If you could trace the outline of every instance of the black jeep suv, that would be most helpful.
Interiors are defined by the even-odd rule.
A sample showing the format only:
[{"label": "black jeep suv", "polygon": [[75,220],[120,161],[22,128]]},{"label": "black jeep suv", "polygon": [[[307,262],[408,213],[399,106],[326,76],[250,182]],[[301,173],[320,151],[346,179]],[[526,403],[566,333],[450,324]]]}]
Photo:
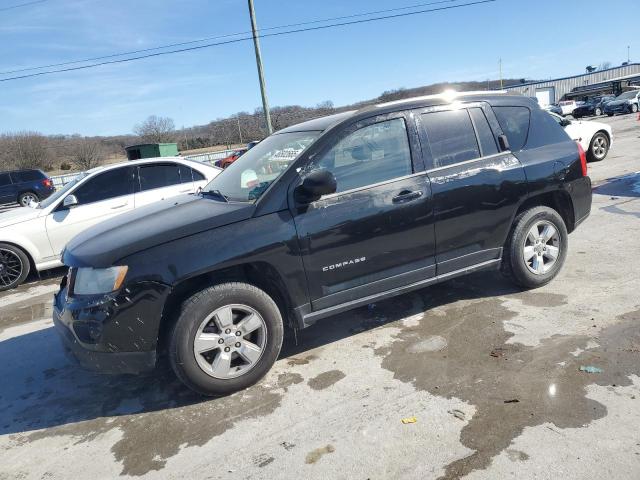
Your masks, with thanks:
[{"label": "black jeep suv", "polygon": [[544,285],[557,275],[567,255],[568,235],[591,211],[591,189],[584,152],[547,113],[526,97],[486,94],[461,94],[452,99],[435,96],[393,102],[313,120],[284,129],[256,145],[211,182],[200,194],[166,200],[104,222],[70,241],[62,257],[70,269],[55,297],[54,320],[66,346],[84,366],[106,372],[135,373],[155,367],[158,352],[166,351],[177,376],[192,389],[207,395],[225,394],[254,384],[268,371],[279,355],[284,328],[301,329],[336,313],[479,270],[499,269],[525,289]]}]

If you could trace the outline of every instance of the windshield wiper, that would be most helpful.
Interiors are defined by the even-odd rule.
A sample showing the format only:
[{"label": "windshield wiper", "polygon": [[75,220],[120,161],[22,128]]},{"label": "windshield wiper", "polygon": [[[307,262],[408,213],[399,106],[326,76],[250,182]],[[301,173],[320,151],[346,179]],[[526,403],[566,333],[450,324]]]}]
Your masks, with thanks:
[{"label": "windshield wiper", "polygon": [[210,195],[221,199],[225,202],[227,203],[229,202],[227,197],[218,190],[217,189],[214,189],[210,190],[204,190],[200,193],[203,195]]}]

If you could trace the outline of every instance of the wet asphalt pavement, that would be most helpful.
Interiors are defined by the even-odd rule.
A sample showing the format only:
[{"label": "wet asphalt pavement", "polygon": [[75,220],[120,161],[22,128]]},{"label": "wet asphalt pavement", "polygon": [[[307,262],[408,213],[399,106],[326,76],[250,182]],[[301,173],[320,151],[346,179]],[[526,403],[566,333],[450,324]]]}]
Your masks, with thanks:
[{"label": "wet asphalt pavement", "polygon": [[[570,238],[570,249],[564,269],[555,281],[540,290],[521,292],[495,273],[480,273],[336,316],[303,331],[298,346],[289,341],[274,369],[259,385],[223,399],[203,399],[189,392],[165,369],[144,377],[96,375],[81,370],[66,359],[51,325],[51,297],[59,281],[60,270],[0,297],[0,479],[138,478],[321,478],[378,479],[401,478],[491,479],[502,478],[640,478],[640,173],[640,123],[630,115],[603,120],[613,125],[615,142],[607,160],[589,167],[595,187],[592,215]],[[583,373],[580,366],[597,366],[603,373]],[[415,424],[401,422],[415,416]]]}]

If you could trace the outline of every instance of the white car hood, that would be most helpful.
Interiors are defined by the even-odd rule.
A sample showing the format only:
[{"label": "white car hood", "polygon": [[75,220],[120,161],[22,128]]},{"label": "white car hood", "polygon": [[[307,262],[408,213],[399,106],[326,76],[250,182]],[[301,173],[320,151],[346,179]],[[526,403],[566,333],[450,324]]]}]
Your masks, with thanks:
[{"label": "white car hood", "polygon": [[31,220],[40,216],[42,210],[34,208],[24,207],[20,207],[1,213],[0,214],[0,228],[6,227]]}]

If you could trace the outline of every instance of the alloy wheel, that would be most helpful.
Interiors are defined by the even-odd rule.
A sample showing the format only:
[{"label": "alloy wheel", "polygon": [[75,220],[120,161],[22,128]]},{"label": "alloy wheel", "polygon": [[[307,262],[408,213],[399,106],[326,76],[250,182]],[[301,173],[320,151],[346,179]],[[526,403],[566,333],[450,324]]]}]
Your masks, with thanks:
[{"label": "alloy wheel", "polygon": [[599,160],[605,157],[608,147],[608,142],[606,138],[602,135],[598,135],[593,141],[592,148],[592,152],[595,158]]},{"label": "alloy wheel", "polygon": [[596,108],[595,110],[595,114],[596,116],[600,116],[602,113],[601,109],[600,108]]},{"label": "alloy wheel", "polygon": [[10,250],[0,248],[0,284],[5,287],[13,285],[21,277],[23,270],[23,266],[22,261],[16,253]]},{"label": "alloy wheel", "polygon": [[530,229],[525,239],[523,247],[523,259],[529,271],[537,275],[542,275],[547,273],[554,267],[560,254],[560,236],[556,227],[550,221],[542,220],[535,223]]},{"label": "alloy wheel", "polygon": [[37,201],[37,199],[35,195],[28,193],[26,193],[21,197],[20,202],[21,206],[25,207],[29,206],[32,201],[38,202]]},{"label": "alloy wheel", "polygon": [[229,379],[238,377],[246,373],[256,365],[262,356],[267,342],[267,330],[265,320],[256,310],[249,306],[240,304],[233,304],[219,308],[207,316],[201,323],[196,333],[193,344],[193,350],[197,363],[204,372],[217,379]]}]

